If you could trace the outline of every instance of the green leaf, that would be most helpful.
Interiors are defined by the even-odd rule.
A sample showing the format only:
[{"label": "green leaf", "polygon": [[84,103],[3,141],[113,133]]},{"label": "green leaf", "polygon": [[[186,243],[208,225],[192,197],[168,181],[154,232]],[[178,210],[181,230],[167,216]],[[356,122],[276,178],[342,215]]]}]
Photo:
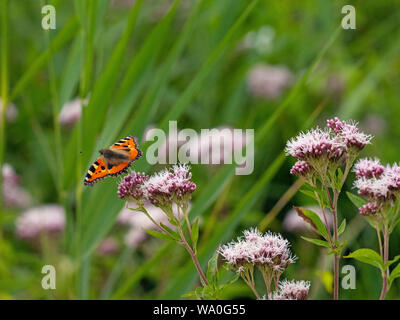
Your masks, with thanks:
[{"label": "green leaf", "polygon": [[318,239],[314,239],[301,236],[301,238],[307,241],[317,245],[320,246],[326,247],[329,248],[330,246],[329,242],[328,242],[324,240]]},{"label": "green leaf", "polygon": [[400,277],[400,264],[399,262],[395,268],[394,268],[390,274],[389,279],[388,279],[390,286],[392,283],[395,279]]},{"label": "green leaf", "polygon": [[396,262],[400,259],[400,255],[395,256],[392,260],[388,260],[384,265],[385,270],[386,269],[392,265],[392,264]]},{"label": "green leaf", "polygon": [[197,245],[199,234],[199,220],[200,219],[196,218],[192,226],[192,242],[193,248],[195,251],[196,252]]},{"label": "green leaf", "polygon": [[160,239],[171,240],[175,240],[171,235],[164,233],[159,232],[154,230],[145,230],[145,232],[152,236]]},{"label": "green leaf", "polygon": [[178,232],[175,231],[170,228],[161,222],[160,221],[160,226],[164,228],[174,240],[178,241],[180,240],[180,236],[179,236]]},{"label": "green leaf", "polygon": [[328,251],[328,255],[335,254],[336,254],[340,256],[341,252],[346,245],[347,243],[346,239],[345,241],[340,244],[336,241],[335,242],[336,248],[334,249],[332,249]]},{"label": "green leaf", "polygon": [[384,265],[383,261],[381,257],[378,253],[371,249],[365,248],[361,249],[359,249],[346,256],[343,257],[346,258],[353,258],[357,260],[374,266],[378,268],[383,271],[384,269]]},{"label": "green leaf", "polygon": [[239,273],[235,273],[233,277],[225,283],[222,287],[229,285],[231,285],[235,283],[240,277],[240,274]]},{"label": "green leaf", "polygon": [[342,184],[343,174],[343,170],[342,172],[341,168],[338,168],[336,179],[336,181],[335,186],[336,190],[340,191]]},{"label": "green leaf", "polygon": [[347,195],[350,201],[358,208],[359,208],[366,204],[367,202],[366,200],[356,195],[349,192],[346,192]]},{"label": "green leaf", "polygon": [[338,235],[340,235],[345,231],[346,225],[346,219],[343,219],[343,220],[338,229]]},{"label": "green leaf", "polygon": [[206,273],[206,277],[210,284],[217,285],[218,281],[218,258],[219,254],[218,251],[215,251],[213,255],[210,259],[208,263],[208,268]]},{"label": "green leaf", "polygon": [[318,214],[317,214],[311,210],[300,207],[294,207],[300,217],[302,218],[308,223],[317,231],[319,232],[319,234],[323,236],[326,240],[329,239],[328,232],[325,226],[321,220]]},{"label": "green leaf", "polygon": [[310,190],[304,189],[306,188],[301,188],[299,191],[305,195],[315,200],[316,200],[316,198],[314,192]]}]

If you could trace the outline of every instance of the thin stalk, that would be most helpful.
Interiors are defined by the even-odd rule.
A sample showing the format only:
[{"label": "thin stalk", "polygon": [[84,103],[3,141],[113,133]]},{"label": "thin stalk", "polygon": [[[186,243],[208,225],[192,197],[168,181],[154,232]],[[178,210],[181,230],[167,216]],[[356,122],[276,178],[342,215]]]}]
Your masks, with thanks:
[{"label": "thin stalk", "polygon": [[322,204],[317,192],[315,191],[314,190],[314,194],[316,198],[321,209],[323,215],[324,221],[328,234],[328,239],[331,246],[333,245],[331,231],[329,227],[329,226],[326,215],[324,206]]},{"label": "thin stalk", "polygon": [[[336,189],[334,192],[334,197],[333,201],[332,198],[327,185],[326,186],[325,180],[323,176],[321,176],[322,183],[325,190],[327,194],[331,208],[333,216],[333,224],[334,242],[332,245],[332,249],[336,249],[336,244],[338,241],[338,233],[337,228],[338,230],[337,207],[337,202],[339,194],[339,193]],[[339,256],[336,252],[334,255],[334,297],[333,295],[334,300],[338,300],[339,298]]]},{"label": "thin stalk", "polygon": [[203,283],[207,286],[209,284],[207,279],[202,269],[201,268],[196,254],[192,249],[186,240],[182,231],[181,228],[178,228],[179,233],[181,237],[181,244],[183,245],[190,255],[201,278]]},{"label": "thin stalk", "polygon": [[[389,233],[386,227],[384,226],[383,225],[382,230],[384,238],[384,245],[383,243],[384,249],[383,248],[384,252],[383,259],[385,265],[388,260],[389,252]],[[389,268],[386,268],[386,270],[384,270],[383,279],[382,289],[380,297],[380,300],[384,300],[386,296],[387,292],[387,281],[389,272]]]},{"label": "thin stalk", "polygon": [[246,268],[246,273],[241,274],[242,278],[250,288],[258,300],[260,299],[260,297],[258,293],[255,288],[254,282],[254,278],[253,271],[251,271]]}]

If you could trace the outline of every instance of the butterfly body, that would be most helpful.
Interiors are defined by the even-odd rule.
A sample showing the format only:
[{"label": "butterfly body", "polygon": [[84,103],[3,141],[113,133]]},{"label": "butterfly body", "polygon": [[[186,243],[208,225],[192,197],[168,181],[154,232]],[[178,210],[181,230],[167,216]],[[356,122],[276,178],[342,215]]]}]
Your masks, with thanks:
[{"label": "butterfly body", "polygon": [[84,179],[84,184],[91,186],[98,181],[108,176],[116,176],[126,172],[134,160],[135,162],[142,154],[137,145],[136,138],[132,136],[129,136],[120,140],[108,148],[99,150],[100,156],[90,167]]}]

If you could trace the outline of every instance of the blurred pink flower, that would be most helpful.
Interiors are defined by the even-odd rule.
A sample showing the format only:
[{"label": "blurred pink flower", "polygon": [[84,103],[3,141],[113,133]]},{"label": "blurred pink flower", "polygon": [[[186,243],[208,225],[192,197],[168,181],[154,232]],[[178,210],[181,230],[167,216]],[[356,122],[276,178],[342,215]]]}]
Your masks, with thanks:
[{"label": "blurred pink flower", "polygon": [[384,133],[387,128],[387,122],[385,118],[375,114],[368,114],[362,122],[362,125],[365,130],[375,135],[380,135]]},{"label": "blurred pink flower", "polygon": [[[234,128],[228,127],[220,127],[209,130],[208,132],[200,134],[200,141],[193,139],[189,145],[191,149],[195,150],[193,156],[199,163],[205,160],[210,164],[216,163],[220,164],[225,163],[231,163],[233,156],[233,152],[236,150],[240,150],[246,145],[247,141],[245,136],[241,136],[241,138],[236,137],[234,134]],[[219,158],[213,160],[213,155],[217,150],[219,153]]]},{"label": "blurred pink flower", "polygon": [[16,225],[16,233],[18,237],[28,239],[33,239],[38,238],[40,234],[44,233],[52,235],[58,235],[64,230],[65,226],[65,213],[64,208],[60,206],[55,204],[47,204],[38,207],[34,207],[29,209],[24,212],[17,218]]},{"label": "blurred pink flower", "polygon": [[82,111],[82,106],[86,106],[88,102],[88,100],[86,99],[82,101],[80,98],[76,98],[72,100],[67,102],[63,105],[59,115],[59,122],[64,126],[71,126],[75,124],[81,117]]},{"label": "blurred pink flower", "polygon": [[287,67],[281,66],[271,66],[264,64],[257,64],[250,69],[247,82],[248,89],[254,96],[266,99],[274,99],[280,96],[285,88],[286,88],[291,84],[293,76]]},{"label": "blurred pink flower", "polygon": [[22,188],[19,184],[20,179],[13,168],[10,164],[4,163],[2,169],[2,174],[3,178],[2,187],[2,193],[4,204],[8,207],[12,207],[25,208],[30,206],[32,201],[30,194],[26,190]]},{"label": "blurred pink flower", "polygon": [[97,254],[103,256],[109,256],[114,254],[118,251],[119,247],[118,243],[116,239],[111,237],[107,237],[101,242],[97,250]]},{"label": "blurred pink flower", "polygon": [[[6,112],[6,120],[9,122],[13,122],[18,116],[18,110],[14,103],[8,103],[7,109]],[[0,98],[0,117],[2,116],[3,112],[3,105],[1,97]]]}]

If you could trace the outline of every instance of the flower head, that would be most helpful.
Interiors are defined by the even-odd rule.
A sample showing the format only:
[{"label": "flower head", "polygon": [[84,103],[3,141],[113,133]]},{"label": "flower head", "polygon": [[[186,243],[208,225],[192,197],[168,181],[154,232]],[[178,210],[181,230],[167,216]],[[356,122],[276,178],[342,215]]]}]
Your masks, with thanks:
[{"label": "flower head", "polygon": [[327,124],[330,129],[343,141],[347,148],[351,148],[354,147],[359,150],[362,150],[366,145],[371,143],[372,136],[359,131],[358,123],[353,121],[341,121],[336,117],[333,119],[327,120]]},{"label": "flower head", "polygon": [[268,232],[263,235],[255,229],[252,229],[244,231],[244,237],[237,238],[237,242],[232,242],[219,248],[219,252],[230,265],[236,269],[237,269],[247,263],[257,266],[263,266],[280,273],[284,271],[289,265],[295,261],[296,257],[291,254],[289,242],[279,234],[275,234]]},{"label": "flower head", "polygon": [[151,176],[143,185],[144,195],[151,203],[158,206],[171,205],[173,201],[186,201],[190,200],[191,194],[196,188],[196,186],[191,180],[191,173],[189,172],[190,166],[183,164],[173,165],[172,169],[166,169]]},{"label": "flower head", "polygon": [[133,170],[130,174],[124,177],[118,187],[118,194],[121,199],[128,200],[142,201],[143,195],[143,191],[142,187],[145,181],[146,181],[150,178],[143,173],[138,173]]},{"label": "flower head", "polygon": [[312,167],[305,161],[301,160],[298,160],[293,166],[290,171],[291,174],[297,176],[306,178],[312,171]]},{"label": "flower head", "polygon": [[400,166],[395,163],[391,166],[387,166],[385,169],[385,176],[388,180],[389,185],[389,189],[392,191],[399,191],[400,189]]},{"label": "flower head", "polygon": [[379,178],[374,178],[368,179],[364,177],[356,180],[354,184],[357,189],[359,194],[373,200],[385,200],[389,198],[391,194],[390,193],[390,179],[385,174]]},{"label": "flower head", "polygon": [[279,291],[274,293],[272,296],[272,300],[305,300],[307,299],[310,286],[310,282],[301,280],[302,281],[297,281],[291,280],[293,281],[284,280],[279,283]]},{"label": "flower head", "polygon": [[345,145],[336,139],[332,138],[329,132],[317,128],[304,133],[300,133],[297,137],[290,140],[287,144],[285,149],[286,153],[300,160],[307,160],[324,157],[328,159],[336,159],[341,157],[345,149]]},{"label": "flower head", "polygon": [[40,234],[44,233],[53,235],[57,235],[63,231],[65,227],[65,211],[61,206],[53,204],[48,204],[29,209],[23,213],[18,218],[16,222],[17,226],[16,232],[18,237],[22,238],[31,239],[37,238]]},{"label": "flower head", "polygon": [[385,168],[382,164],[381,166],[380,160],[376,158],[372,159],[364,158],[365,159],[360,159],[355,165],[353,170],[356,174],[356,178],[359,179],[363,177],[368,179],[373,178],[373,177],[378,178],[384,173],[385,169]]},{"label": "flower head", "polygon": [[379,207],[377,202],[375,201],[373,202],[371,202],[364,205],[360,208],[359,209],[360,214],[365,216],[374,215],[379,211]]}]

